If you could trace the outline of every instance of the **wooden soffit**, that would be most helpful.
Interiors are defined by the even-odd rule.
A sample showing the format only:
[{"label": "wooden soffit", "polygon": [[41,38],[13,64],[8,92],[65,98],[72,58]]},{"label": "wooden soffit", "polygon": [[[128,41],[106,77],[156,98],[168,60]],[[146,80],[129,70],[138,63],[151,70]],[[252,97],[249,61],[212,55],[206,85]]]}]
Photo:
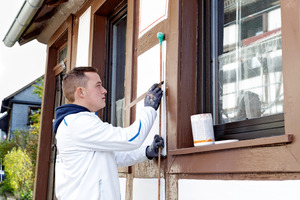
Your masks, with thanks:
[{"label": "wooden soffit", "polygon": [[47,44],[48,41],[53,34],[67,18],[71,14],[75,14],[82,6],[87,0],[45,0],[42,6],[34,17],[30,24],[21,36],[18,41],[20,45],[22,45],[35,39],[42,43]]}]

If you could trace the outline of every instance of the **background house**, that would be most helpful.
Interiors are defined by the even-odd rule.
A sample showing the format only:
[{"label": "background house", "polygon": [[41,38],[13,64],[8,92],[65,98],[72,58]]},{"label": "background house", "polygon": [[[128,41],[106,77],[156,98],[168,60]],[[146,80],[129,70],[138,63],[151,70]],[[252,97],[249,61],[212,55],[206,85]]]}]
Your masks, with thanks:
[{"label": "background house", "polygon": [[[165,151],[167,157],[162,163],[160,174],[156,160],[125,168],[119,169],[122,198],[127,200],[156,199],[158,192],[158,174],[161,178],[161,199],[168,199],[232,199],[300,199],[298,191],[300,183],[300,143],[297,139],[300,135],[300,97],[299,88],[300,82],[299,57],[300,47],[300,2],[287,0],[82,0],[32,0],[32,3],[25,2],[16,21],[24,21],[25,26],[20,27],[20,23],[13,23],[4,40],[6,46],[12,46],[16,41],[23,45],[34,39],[47,45],[47,57],[43,103],[35,191],[35,199],[55,199],[54,186],[55,182],[54,177],[55,148],[51,148],[55,142],[51,127],[55,107],[65,103],[61,90],[61,80],[64,73],[78,66],[91,65],[97,68],[107,90],[107,108],[97,113],[102,120],[122,126],[127,126],[134,121],[141,104],[120,111],[120,107],[125,108],[142,94],[154,82],[165,80],[163,102],[161,106],[162,113],[145,143],[149,143],[156,132],[160,131],[166,140]],[[217,143],[213,145],[194,147],[190,116],[198,113],[212,113],[214,122],[214,132]],[[159,31],[165,34],[161,52],[156,35]],[[236,139],[236,142],[224,143],[229,139]],[[162,53],[162,66],[160,66],[160,53]]]},{"label": "background house", "polygon": [[2,100],[1,113],[4,113],[1,118],[0,121],[1,130],[6,134],[6,137],[10,138],[12,133],[16,130],[29,130],[31,122],[30,121],[30,115],[34,114],[34,113],[38,112],[41,107],[41,100],[38,95],[33,93],[34,88],[35,89],[34,85],[39,85],[38,81],[44,76],[38,78],[12,94]]}]

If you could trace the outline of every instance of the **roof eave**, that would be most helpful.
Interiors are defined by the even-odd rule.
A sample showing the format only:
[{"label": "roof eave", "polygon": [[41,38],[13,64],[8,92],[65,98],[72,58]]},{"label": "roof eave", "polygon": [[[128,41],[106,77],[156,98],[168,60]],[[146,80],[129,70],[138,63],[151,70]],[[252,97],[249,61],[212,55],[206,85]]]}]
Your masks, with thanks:
[{"label": "roof eave", "polygon": [[12,47],[20,38],[21,36],[30,24],[35,15],[39,9],[43,4],[44,0],[26,0],[17,15],[17,16],[12,24],[3,40],[4,44],[8,47]]}]

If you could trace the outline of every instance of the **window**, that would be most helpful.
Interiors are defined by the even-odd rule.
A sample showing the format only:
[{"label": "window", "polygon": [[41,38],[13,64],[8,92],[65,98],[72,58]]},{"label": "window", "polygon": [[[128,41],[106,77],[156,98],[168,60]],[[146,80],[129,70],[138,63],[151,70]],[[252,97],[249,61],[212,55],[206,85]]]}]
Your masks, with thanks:
[{"label": "window", "polygon": [[123,109],[124,105],[125,85],[124,86],[125,78],[125,62],[126,40],[126,28],[127,22],[126,5],[117,12],[118,13],[113,13],[108,19],[108,42],[108,58],[107,69],[106,73],[108,77],[106,81],[107,89],[108,93],[107,109],[106,113],[108,121],[115,126],[123,127],[124,119],[124,114]]},{"label": "window", "polygon": [[32,125],[34,123],[35,119],[34,120],[34,115],[41,112],[41,111],[40,107],[34,107],[30,106],[29,108],[28,106],[28,120],[27,124],[30,125]]},{"label": "window", "polygon": [[66,43],[60,50],[59,48],[58,55],[58,63],[60,63],[60,62],[65,60],[67,57],[67,51],[68,47]]},{"label": "window", "polygon": [[[203,70],[199,64],[201,71],[206,71],[205,76],[210,78],[210,97],[212,102],[210,107],[204,111],[213,113],[215,128],[215,136],[217,140],[234,138],[241,139],[248,139],[280,135],[284,134],[283,105],[282,55],[281,46],[281,24],[280,1],[276,0],[215,0],[211,2],[211,10],[204,15],[211,20],[212,26],[206,32],[210,37],[210,55],[209,70]],[[200,1],[198,1],[199,8],[206,4]]]},{"label": "window", "polygon": [[56,77],[55,92],[55,108],[61,105],[65,104],[65,99],[63,95],[62,86],[62,82],[64,74],[65,76],[66,70],[67,61],[68,43],[67,45],[68,37],[67,32],[66,32],[62,35],[61,39],[56,42],[57,44],[57,53],[56,57],[57,57],[56,65],[54,68],[55,73]]}]

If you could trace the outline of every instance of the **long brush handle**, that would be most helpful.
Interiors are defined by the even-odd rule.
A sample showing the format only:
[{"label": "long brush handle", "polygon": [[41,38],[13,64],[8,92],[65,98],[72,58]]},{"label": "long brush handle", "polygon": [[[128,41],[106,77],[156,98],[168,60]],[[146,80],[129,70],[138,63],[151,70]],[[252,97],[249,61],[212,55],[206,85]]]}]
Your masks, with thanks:
[{"label": "long brush handle", "polygon": [[[160,32],[158,34],[157,32],[157,37],[159,41],[160,49],[160,81],[162,81],[162,42],[164,38],[164,34]],[[160,200],[160,181],[161,165],[161,147],[159,147],[158,158],[158,200]],[[160,119],[159,124],[159,137],[161,137],[161,107],[160,105],[159,112]]]}]

